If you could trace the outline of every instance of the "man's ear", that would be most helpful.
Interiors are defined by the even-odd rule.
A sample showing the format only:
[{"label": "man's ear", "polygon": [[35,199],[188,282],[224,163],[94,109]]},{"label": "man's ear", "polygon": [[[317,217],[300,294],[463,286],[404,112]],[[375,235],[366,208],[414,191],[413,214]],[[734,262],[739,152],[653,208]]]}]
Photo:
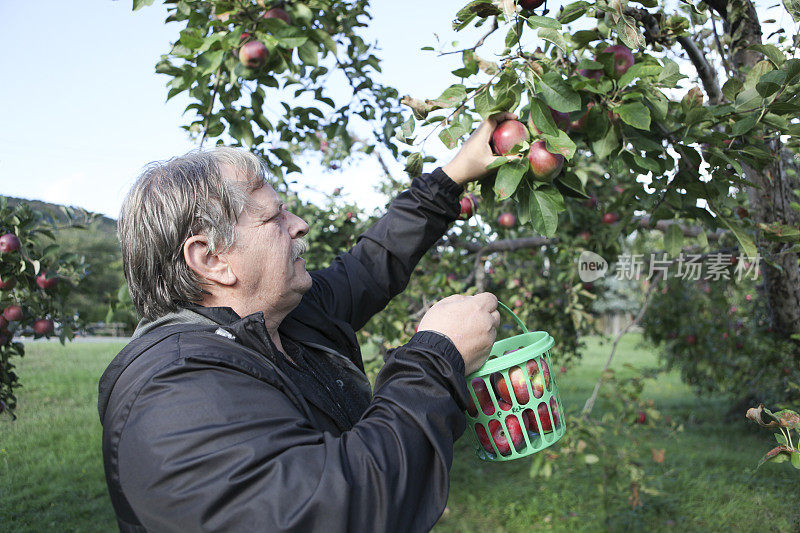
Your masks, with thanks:
[{"label": "man's ear", "polygon": [[227,260],[226,254],[211,254],[209,246],[208,239],[205,235],[195,235],[186,240],[183,247],[183,255],[186,262],[190,269],[194,271],[200,278],[222,285],[230,286],[236,283],[237,279]]}]

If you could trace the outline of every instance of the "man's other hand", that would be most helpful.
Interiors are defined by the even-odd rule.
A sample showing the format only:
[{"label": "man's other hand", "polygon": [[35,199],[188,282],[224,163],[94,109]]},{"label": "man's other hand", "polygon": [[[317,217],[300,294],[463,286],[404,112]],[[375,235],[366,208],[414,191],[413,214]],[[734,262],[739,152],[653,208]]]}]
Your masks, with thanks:
[{"label": "man's other hand", "polygon": [[491,151],[490,140],[493,132],[497,125],[505,120],[516,119],[516,115],[507,112],[493,115],[483,122],[466,141],[451,162],[441,168],[452,180],[462,186],[469,182],[483,177],[487,172],[486,167],[497,158]]},{"label": "man's other hand", "polygon": [[462,356],[464,361],[467,375],[479,369],[487,359],[496,337],[496,330],[500,321],[497,297],[487,291],[473,296],[453,295],[445,298],[433,305],[423,317],[419,325],[418,331],[430,330],[446,335],[454,344]]}]

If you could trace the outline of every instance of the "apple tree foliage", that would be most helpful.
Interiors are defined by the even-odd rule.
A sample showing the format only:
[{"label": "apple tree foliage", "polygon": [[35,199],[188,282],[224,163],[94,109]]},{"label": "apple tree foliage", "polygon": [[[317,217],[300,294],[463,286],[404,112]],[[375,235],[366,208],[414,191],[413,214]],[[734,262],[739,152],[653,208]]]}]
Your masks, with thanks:
[{"label": "apple tree foliage", "polygon": [[779,433],[773,434],[779,445],[767,452],[758,464],[757,468],[766,462],[782,462],[789,461],[794,468],[800,470],[800,414],[787,408],[773,413],[761,404],[756,408],[750,408],[747,412],[747,418],[763,427],[778,428]]},{"label": "apple tree foliage", "polygon": [[[497,175],[480,186],[481,197],[488,210],[511,210],[535,233],[552,239],[545,252],[550,255],[565,247],[590,249],[611,260],[616,258],[626,235],[660,226],[669,255],[675,259],[684,248],[708,252],[708,233],[724,232],[717,244],[734,250],[740,261],[762,260],[763,283],[754,291],[767,311],[761,327],[748,330],[754,337],[767,326],[773,331],[769,339],[753,338],[748,355],[761,368],[759,391],[786,398],[796,394],[772,363],[770,347],[781,346],[796,383],[800,326],[800,285],[797,260],[800,208],[796,194],[800,61],[794,57],[797,38],[780,31],[764,39],[755,5],[748,0],[712,1],[702,3],[610,0],[547,3],[536,11],[522,10],[512,1],[475,0],[457,12],[454,29],[486,28],[486,37],[499,30],[505,37],[501,45],[484,53],[485,39],[470,47],[448,51],[462,54],[462,67],[452,72],[459,80],[437,97],[403,99],[414,111],[398,137],[413,149],[407,168],[412,175],[420,172],[425,142],[431,133],[414,134],[421,126],[435,129],[444,144],[455,147],[480,120],[500,111],[514,111],[529,128],[530,138],[515,149],[524,156],[536,140],[544,140],[549,151],[567,158],[565,170],[553,180],[537,180],[527,158],[504,158],[497,162]],[[666,358],[678,366],[686,364],[683,374],[696,382],[698,367],[712,367],[705,385],[722,381],[731,370],[726,364],[729,351],[710,342],[687,357],[680,344],[665,343]],[[674,299],[668,315],[685,327],[698,324]],[[628,68],[617,68],[618,54],[605,52],[620,48],[633,50],[634,64]],[[796,3],[785,3],[789,15],[800,21]],[[664,332],[650,332],[653,339],[662,340]],[[722,390],[733,392],[730,380]],[[661,328],[657,319],[647,323]]]},{"label": "apple tree foliage", "polygon": [[11,208],[5,197],[0,197],[0,235],[14,235],[19,241],[19,248],[0,251],[0,338],[0,410],[13,414],[17,404],[15,389],[20,385],[14,362],[15,358],[24,356],[25,348],[23,336],[35,338],[57,336],[62,343],[73,338],[78,319],[69,296],[88,273],[88,265],[82,256],[57,244],[55,235],[65,228],[80,228],[91,222],[95,215],[65,207],[59,221],[47,213],[33,209],[27,202],[20,202]]}]

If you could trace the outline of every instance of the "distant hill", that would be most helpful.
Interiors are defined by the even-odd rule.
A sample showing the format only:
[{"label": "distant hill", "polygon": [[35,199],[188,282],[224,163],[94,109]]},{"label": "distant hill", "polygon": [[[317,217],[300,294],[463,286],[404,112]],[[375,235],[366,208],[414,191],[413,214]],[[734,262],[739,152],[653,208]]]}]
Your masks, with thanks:
[{"label": "distant hill", "polygon": [[[32,200],[1,195],[5,198],[10,206],[15,206],[20,203],[26,203],[35,209],[49,214],[57,221],[65,222],[67,218],[63,211],[64,208],[70,209],[78,211],[82,209],[77,207],[51,203],[38,200]],[[116,220],[101,214],[92,225],[96,225],[97,229],[102,231],[106,231],[112,234],[116,234]]]}]

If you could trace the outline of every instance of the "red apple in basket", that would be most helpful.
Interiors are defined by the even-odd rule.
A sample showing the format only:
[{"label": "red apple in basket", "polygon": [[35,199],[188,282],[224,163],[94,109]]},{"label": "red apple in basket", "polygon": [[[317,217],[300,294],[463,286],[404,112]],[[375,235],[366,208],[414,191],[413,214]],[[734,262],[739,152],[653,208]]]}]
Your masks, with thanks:
[{"label": "red apple in basket", "polygon": [[513,415],[508,415],[505,420],[508,427],[508,435],[499,420],[490,420],[488,425],[495,444],[499,452],[503,455],[507,455],[511,453],[509,437],[518,451],[524,442],[524,438],[521,427],[517,418]]},{"label": "red apple in basket", "polygon": [[493,414],[495,412],[495,408],[490,396],[488,389],[485,382],[482,378],[477,377],[472,380],[472,386],[481,408],[484,414],[489,415]]}]

